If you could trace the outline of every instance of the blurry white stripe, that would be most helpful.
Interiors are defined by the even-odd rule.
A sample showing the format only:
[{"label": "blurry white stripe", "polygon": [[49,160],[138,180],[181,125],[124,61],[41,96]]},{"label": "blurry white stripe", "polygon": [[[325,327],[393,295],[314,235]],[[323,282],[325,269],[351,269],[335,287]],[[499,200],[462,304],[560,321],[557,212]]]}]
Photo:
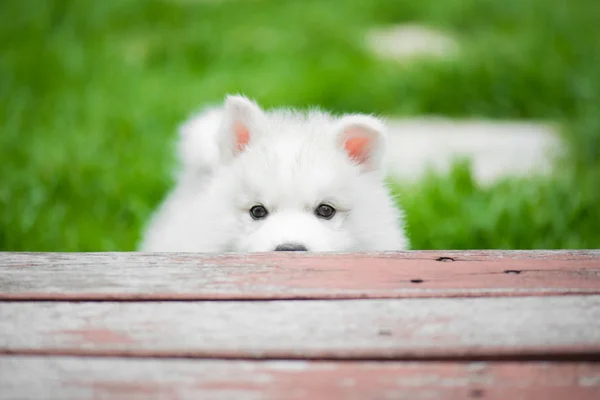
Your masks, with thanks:
[{"label": "blurry white stripe", "polygon": [[390,175],[405,180],[413,181],[421,178],[429,167],[443,174],[450,169],[453,160],[463,157],[471,160],[475,179],[482,184],[489,184],[508,176],[524,176],[551,172],[553,159],[560,149],[560,143],[557,130],[549,125],[524,122],[496,122],[480,120],[459,121],[446,119],[398,119],[389,121],[390,133],[387,148],[387,170]]}]

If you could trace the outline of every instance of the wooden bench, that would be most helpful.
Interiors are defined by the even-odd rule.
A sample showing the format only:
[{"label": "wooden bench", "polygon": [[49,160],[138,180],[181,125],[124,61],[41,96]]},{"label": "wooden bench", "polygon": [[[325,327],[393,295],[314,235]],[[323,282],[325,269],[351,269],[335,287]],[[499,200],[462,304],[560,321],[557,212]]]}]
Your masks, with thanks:
[{"label": "wooden bench", "polygon": [[600,399],[600,251],[524,251],[417,252],[323,255],[290,254],[222,255],[116,253],[67,254],[63,253],[0,253],[0,399],[150,399],[328,399],[341,398],[364,399]]}]

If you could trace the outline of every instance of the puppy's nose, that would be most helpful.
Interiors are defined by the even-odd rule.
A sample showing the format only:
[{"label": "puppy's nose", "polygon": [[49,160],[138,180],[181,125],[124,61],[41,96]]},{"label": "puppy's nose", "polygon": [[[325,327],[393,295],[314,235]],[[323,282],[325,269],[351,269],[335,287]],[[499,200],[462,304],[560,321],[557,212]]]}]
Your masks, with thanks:
[{"label": "puppy's nose", "polygon": [[304,245],[297,243],[285,243],[278,245],[275,249],[275,251],[307,251],[307,249]]}]

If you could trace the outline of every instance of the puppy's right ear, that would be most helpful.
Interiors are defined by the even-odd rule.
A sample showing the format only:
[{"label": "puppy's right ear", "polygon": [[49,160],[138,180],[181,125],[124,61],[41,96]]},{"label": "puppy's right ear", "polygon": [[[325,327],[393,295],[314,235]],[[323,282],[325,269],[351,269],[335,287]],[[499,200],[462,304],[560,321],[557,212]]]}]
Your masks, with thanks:
[{"label": "puppy's right ear", "polygon": [[342,148],[349,158],[365,172],[368,172],[380,169],[382,163],[386,129],[384,123],[378,119],[374,117],[366,115],[350,115],[342,118],[335,129],[338,136],[338,146]]},{"label": "puppy's right ear", "polygon": [[230,96],[225,99],[224,113],[223,120],[219,137],[219,149],[223,160],[227,161],[233,158],[245,150],[249,146],[259,130],[264,123],[265,119],[264,113],[256,103],[243,96]]}]

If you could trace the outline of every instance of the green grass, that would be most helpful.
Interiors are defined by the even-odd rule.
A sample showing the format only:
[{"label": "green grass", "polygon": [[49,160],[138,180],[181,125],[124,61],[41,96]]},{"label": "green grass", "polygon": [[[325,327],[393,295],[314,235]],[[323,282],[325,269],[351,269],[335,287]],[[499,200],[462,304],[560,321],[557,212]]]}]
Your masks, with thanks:
[{"label": "green grass", "polygon": [[[414,248],[600,248],[600,30],[597,20],[600,8],[598,0],[457,0],[383,1],[339,0],[238,0],[221,1],[113,0],[99,1],[3,0],[0,4],[0,250],[74,251],[133,250],[143,224],[170,185],[173,160],[171,145],[177,124],[203,103],[220,102],[226,92],[244,92],[267,106],[289,105],[300,106],[318,105],[337,112],[358,111],[401,115],[438,114],[461,117],[521,118],[558,121],[562,125],[568,154],[553,178],[513,179],[482,189],[473,182],[467,165],[457,165],[450,176],[430,176],[416,185],[394,184],[405,210]],[[361,37],[370,27],[408,21],[422,22],[448,31],[458,37],[463,51],[458,59],[401,66],[375,59],[361,46]]]}]

